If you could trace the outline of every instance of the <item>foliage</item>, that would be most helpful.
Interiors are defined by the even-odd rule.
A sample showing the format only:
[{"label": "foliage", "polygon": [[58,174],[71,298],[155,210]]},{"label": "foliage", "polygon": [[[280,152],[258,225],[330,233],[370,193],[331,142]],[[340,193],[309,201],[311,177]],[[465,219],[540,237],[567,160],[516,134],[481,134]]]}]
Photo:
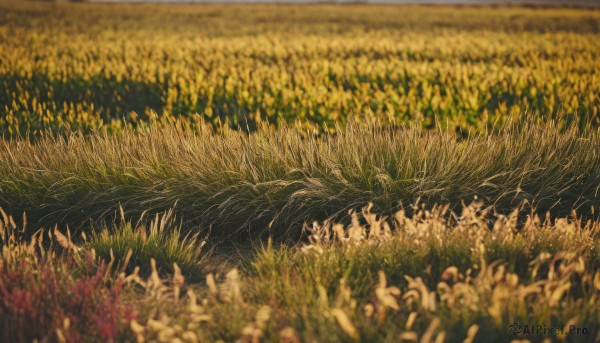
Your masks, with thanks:
[{"label": "foliage", "polygon": [[[264,341],[298,342],[302,341],[341,342],[351,341],[380,342],[415,341],[483,342],[528,339],[539,341],[546,339],[585,342],[599,339],[600,267],[599,222],[583,221],[576,216],[543,220],[533,214],[520,224],[515,210],[510,216],[495,215],[489,221],[493,208],[474,203],[463,208],[460,214],[448,213],[448,207],[415,205],[414,216],[402,211],[389,218],[374,215],[370,206],[350,216],[351,224],[314,223],[306,244],[276,247],[269,244],[245,259],[240,268],[209,274],[202,285],[189,284],[175,263],[170,279],[161,279],[156,261],[152,260],[150,277],[140,277],[137,270],[127,276],[106,273],[108,279],[82,274],[69,275],[75,268],[63,268],[71,255],[55,255],[52,264],[25,264],[21,270],[9,258],[37,245],[37,241],[14,244],[14,239],[2,239],[3,256],[0,260],[0,290],[10,289],[12,293],[0,292],[0,309],[9,315],[0,317],[1,333],[13,341],[24,341],[32,338],[71,341],[76,340],[93,341],[107,332],[112,339],[165,342],[179,339],[184,342],[225,341],[251,342]],[[512,323],[565,327],[563,331],[551,334],[513,336],[509,329]],[[32,315],[27,323],[35,324],[52,312],[53,330],[24,330],[23,313]],[[72,314],[70,304],[81,305],[73,299],[85,299],[86,309],[65,322],[61,313]],[[51,303],[39,301],[41,297],[21,297],[14,294],[38,294],[38,287],[59,300]],[[48,287],[36,280],[46,274],[49,265],[61,278],[50,278]],[[96,333],[99,313],[110,328]],[[586,329],[587,334],[569,334],[571,325]],[[117,310],[108,317],[106,308],[121,309],[123,303],[130,307],[128,311]],[[37,299],[23,312],[22,299]],[[110,301],[95,312],[86,310],[103,301]],[[81,289],[86,289],[85,297],[78,297]],[[80,287],[65,287],[71,281]],[[72,254],[86,254],[85,245],[81,251]]]},{"label": "foliage", "polygon": [[0,261],[0,340],[10,342],[30,342],[34,340],[70,342],[79,342],[83,340],[97,342],[115,342],[132,336],[126,329],[131,321],[137,318],[134,309],[123,301],[122,294],[124,282],[120,279],[109,281],[105,279],[106,266],[104,262],[97,263],[88,256],[82,256],[78,263],[85,264],[90,273],[86,274],[73,275],[72,271],[84,269],[75,267],[77,262],[71,256],[59,255],[52,249],[48,249],[42,244],[44,232],[39,232],[29,241],[22,238],[23,231],[17,229],[13,220],[2,211],[4,220],[0,221],[0,239],[2,254]]},{"label": "foliage", "polygon": [[182,236],[181,229],[176,223],[172,211],[156,216],[146,225],[142,224],[143,218],[136,226],[122,218],[121,223],[110,228],[104,228],[98,231],[92,229],[92,234],[84,240],[81,249],[93,250],[98,257],[105,260],[115,259],[120,262],[125,272],[132,272],[136,266],[143,266],[139,273],[146,276],[150,274],[149,261],[153,258],[159,267],[162,276],[172,274],[174,264],[178,265],[183,274],[192,280],[197,280],[202,276],[203,270],[208,263],[207,258],[209,252],[202,249],[206,241],[199,241],[198,234]]},{"label": "foliage", "polygon": [[[527,340],[600,341],[600,222],[597,217],[600,186],[600,12],[553,8],[485,7],[328,6],[79,4],[0,0],[0,137],[0,206],[13,214],[28,213],[17,221],[0,209],[0,341],[32,341],[245,342],[274,341],[285,342],[455,342]],[[522,325],[564,329],[549,334],[527,335]],[[585,334],[570,334],[571,328],[585,329]]]},{"label": "foliage", "polygon": [[358,209],[371,201],[379,211],[388,214],[420,198],[424,202],[450,204],[455,209],[460,208],[461,201],[479,197],[505,214],[524,202],[541,214],[551,210],[556,215],[568,215],[574,207],[587,214],[591,207],[600,205],[597,194],[600,186],[600,143],[597,130],[581,132],[575,128],[560,130],[554,123],[538,124],[529,123],[518,129],[509,125],[495,134],[459,137],[445,130],[420,131],[416,126],[394,128],[354,124],[336,134],[306,136],[304,130],[291,128],[275,130],[267,125],[251,136],[234,129],[215,134],[206,124],[193,131],[176,127],[154,128],[142,133],[126,131],[119,135],[71,133],[65,137],[46,135],[35,141],[16,140],[0,142],[0,205],[15,213],[27,212],[32,223],[43,226],[62,224],[80,230],[91,219],[95,222],[114,219],[121,205],[127,218],[139,218],[146,211],[157,213],[173,209],[182,222],[184,233],[194,231],[214,241],[243,242],[242,238],[271,236],[276,239],[299,239],[303,223],[339,216],[349,209]]},{"label": "foliage", "polygon": [[333,129],[335,124],[344,125],[351,114],[399,123],[418,118],[424,127],[432,128],[436,121],[453,129],[484,129],[523,115],[563,119],[583,126],[598,124],[600,83],[600,17],[597,11],[529,8],[481,8],[366,6],[169,5],[168,9],[154,5],[55,4],[5,1],[0,2],[0,134],[7,136],[38,132],[46,128],[60,133],[66,129],[119,131],[126,126],[143,126],[149,121],[193,126],[201,118],[219,127],[222,123],[254,129],[261,118],[272,123],[297,122],[313,130]]}]

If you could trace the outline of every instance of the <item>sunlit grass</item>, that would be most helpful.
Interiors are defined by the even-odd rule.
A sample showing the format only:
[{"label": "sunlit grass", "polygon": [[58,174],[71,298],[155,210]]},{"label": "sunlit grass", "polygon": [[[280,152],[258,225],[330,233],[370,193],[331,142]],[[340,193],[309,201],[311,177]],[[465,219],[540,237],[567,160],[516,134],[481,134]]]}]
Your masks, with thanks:
[{"label": "sunlit grass", "polygon": [[207,266],[207,261],[210,252],[208,248],[202,249],[206,242],[199,239],[198,234],[182,234],[181,229],[172,216],[172,211],[156,217],[148,225],[135,225],[122,219],[121,223],[115,225],[111,228],[104,228],[99,231],[93,230],[91,234],[86,236],[83,245],[84,250],[93,250],[96,256],[105,260],[115,259],[125,272],[131,273],[136,266],[142,266],[141,274],[146,276],[150,275],[150,260],[154,259],[159,267],[161,275],[173,274],[173,264],[177,265],[188,279],[197,281],[204,278],[204,270]]},{"label": "sunlit grass", "polygon": [[598,192],[600,185],[600,142],[596,131],[581,132],[576,128],[560,129],[553,123],[539,124],[527,123],[520,126],[510,126],[488,135],[474,134],[466,138],[444,130],[422,131],[414,126],[394,128],[355,124],[336,134],[317,136],[292,128],[277,130],[267,126],[252,135],[233,130],[216,133],[207,125],[195,131],[174,127],[154,128],[142,133],[127,132],[117,135],[71,133],[64,137],[45,136],[38,140],[4,140],[0,145],[0,205],[14,213],[27,212],[32,223],[44,225],[68,224],[75,230],[84,227],[90,221],[112,221],[121,206],[128,218],[138,218],[146,211],[157,213],[173,209],[183,225],[184,234],[191,230],[211,239],[229,241],[244,237],[284,239],[299,239],[303,222],[339,216],[349,209],[357,209],[372,201],[377,211],[388,214],[419,199],[428,203],[446,203],[457,209],[463,200],[478,197],[505,215],[517,205],[543,214],[550,210],[555,215],[567,215],[575,207],[583,214],[599,204]]},{"label": "sunlit grass", "polygon": [[[488,216],[492,208],[474,202],[459,214],[448,215],[448,206],[416,206],[413,216],[401,211],[390,218],[378,216],[366,208],[360,214],[352,216],[349,225],[322,223],[312,225],[307,243],[294,246],[277,246],[267,243],[245,258],[239,269],[223,269],[207,276],[202,284],[188,284],[177,265],[167,280],[161,280],[161,260],[151,260],[149,277],[139,277],[137,271],[117,277],[111,270],[121,267],[111,262],[106,273],[101,268],[96,274],[109,279],[96,281],[78,273],[76,292],[90,291],[89,296],[102,297],[111,293],[110,329],[96,334],[129,339],[167,341],[178,339],[186,342],[223,340],[307,341],[335,342],[346,341],[392,342],[404,340],[502,342],[516,337],[508,329],[512,323],[537,324],[549,327],[566,327],[565,331],[545,338],[582,342],[597,340],[600,309],[599,223],[591,221],[585,222],[575,216],[551,220],[529,215],[524,223],[518,224],[516,211],[510,216]],[[0,290],[1,294],[31,294],[31,300],[40,285],[35,273],[40,270],[43,282],[49,280],[47,269],[60,272],[67,281],[74,277],[68,274],[81,262],[94,274],[93,264],[102,268],[106,261],[74,258],[88,253],[86,244],[78,251],[56,255],[43,248],[38,249],[42,256],[25,252],[37,243],[17,239],[11,221],[2,221],[3,254],[0,263]],[[92,311],[99,298],[93,298],[84,312],[70,312],[75,303],[67,297],[56,297],[52,307],[42,301],[22,312],[15,296],[0,303],[0,323],[4,337],[21,341],[24,322],[39,328],[41,317],[35,311],[64,310],[66,315],[89,320],[91,330],[102,328],[100,318]],[[86,326],[59,321],[49,324],[57,330],[27,332],[30,338],[80,337]],[[53,283],[57,288],[52,295],[64,292],[70,281]],[[571,326],[586,330],[587,334],[565,335]],[[31,259],[24,269],[21,260],[9,259],[9,255]],[[520,335],[516,338],[540,338]]]},{"label": "sunlit grass", "polygon": [[[580,342],[600,341],[600,138],[598,129],[600,109],[600,12],[555,8],[288,5],[230,5],[77,4],[0,0],[0,341],[13,342],[403,342],[505,342],[517,339]],[[541,335],[513,331],[526,324],[565,330]]]},{"label": "sunlit grass", "polygon": [[192,5],[112,4],[59,4],[3,0],[0,7],[0,135],[17,136],[49,129],[62,133],[70,128],[88,132],[96,129],[117,132],[128,126],[142,126],[149,121],[170,122],[193,126],[200,118],[218,127],[223,124],[255,129],[261,120],[276,123],[300,121],[304,127],[319,131],[345,125],[352,114],[399,123],[421,118],[420,125],[433,129],[436,120],[452,129],[484,130],[523,115],[569,120],[582,127],[599,124],[600,22],[598,11],[508,7],[491,8],[481,7],[360,6],[302,5]]}]

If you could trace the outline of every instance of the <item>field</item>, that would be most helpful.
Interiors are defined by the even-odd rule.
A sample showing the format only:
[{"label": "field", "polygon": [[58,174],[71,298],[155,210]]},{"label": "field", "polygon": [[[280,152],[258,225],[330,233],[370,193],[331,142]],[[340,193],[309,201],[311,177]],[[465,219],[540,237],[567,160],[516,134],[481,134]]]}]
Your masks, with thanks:
[{"label": "field", "polygon": [[99,127],[109,132],[148,121],[177,121],[191,125],[201,119],[217,125],[221,123],[253,129],[259,119],[278,124],[299,122],[314,131],[345,124],[352,115],[396,122],[419,118],[423,127],[434,128],[436,119],[443,127],[484,130],[521,115],[561,118],[579,125],[597,124],[600,113],[599,12],[556,9],[488,8],[349,6],[282,6],[262,5],[225,7],[216,5],[58,5],[17,3],[0,4],[0,37],[1,133],[8,135],[32,133],[48,128],[59,132],[66,126],[87,132]]},{"label": "field", "polygon": [[0,0],[0,337],[0,341],[299,342],[418,342],[600,341],[600,12],[593,10],[506,6],[109,4]]}]

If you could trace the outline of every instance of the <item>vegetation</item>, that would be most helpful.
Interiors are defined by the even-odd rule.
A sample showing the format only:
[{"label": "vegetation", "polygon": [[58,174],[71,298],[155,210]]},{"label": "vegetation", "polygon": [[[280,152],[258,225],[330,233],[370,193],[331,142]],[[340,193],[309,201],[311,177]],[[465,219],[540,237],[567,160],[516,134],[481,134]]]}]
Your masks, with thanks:
[{"label": "vegetation", "polygon": [[[1,228],[3,254],[0,260],[0,326],[3,339],[46,338],[53,340],[77,340],[84,332],[88,338],[167,342],[176,339],[187,342],[226,340],[243,342],[268,341],[357,341],[380,342],[415,341],[504,341],[510,338],[555,339],[586,342],[599,339],[598,332],[600,319],[599,222],[583,222],[575,217],[542,220],[536,216],[529,216],[523,225],[518,225],[517,212],[488,221],[491,208],[475,202],[464,208],[460,216],[447,216],[448,207],[415,206],[415,215],[409,216],[402,210],[389,219],[375,215],[367,207],[359,214],[353,213],[351,225],[314,225],[308,242],[299,247],[264,246],[238,268],[222,274],[207,274],[204,286],[185,285],[185,277],[175,263],[173,278],[160,280],[156,261],[149,263],[153,271],[147,279],[136,273],[112,277],[129,262],[103,264],[83,245],[67,242],[59,255],[54,246],[46,250],[40,246],[41,232],[30,242],[18,239],[18,231],[6,216]],[[513,323],[563,328],[554,334],[510,335],[509,326]],[[73,270],[84,270],[89,274],[68,275]]]},{"label": "vegetation", "polygon": [[0,341],[81,342],[404,342],[600,341],[600,96],[600,12],[558,8],[287,5],[87,4],[0,1]]},{"label": "vegetation", "polygon": [[141,225],[142,217],[136,226],[125,220],[123,212],[121,222],[110,229],[105,228],[100,231],[93,231],[90,238],[83,231],[84,249],[94,251],[94,255],[106,260],[114,259],[128,262],[123,267],[125,272],[132,272],[135,267],[144,266],[140,271],[143,275],[149,275],[150,271],[147,262],[153,259],[162,267],[167,269],[161,271],[161,275],[174,273],[173,265],[177,264],[181,271],[189,276],[198,276],[209,264],[207,258],[210,252],[202,249],[206,242],[198,240],[198,233],[182,236],[180,227],[174,222],[172,210],[162,215],[157,214],[148,225]]},{"label": "vegetation", "polygon": [[0,133],[7,136],[48,129],[62,131],[67,127],[85,131],[97,128],[116,132],[124,126],[136,126],[150,120],[192,125],[201,118],[218,126],[223,122],[253,129],[260,118],[275,123],[300,121],[305,127],[318,130],[344,124],[351,114],[400,123],[419,117],[424,127],[433,128],[436,118],[443,127],[483,130],[523,114],[545,118],[562,118],[582,126],[597,125],[600,112],[600,12],[562,9],[416,7],[355,5],[351,6],[187,5],[83,5],[1,1],[0,10]]},{"label": "vegetation", "polygon": [[380,212],[390,213],[398,209],[400,202],[411,203],[419,199],[428,203],[448,203],[459,209],[462,200],[478,197],[505,213],[526,201],[540,213],[552,210],[554,215],[565,215],[577,208],[588,214],[592,206],[599,206],[600,168],[600,137],[597,130],[581,133],[576,128],[561,130],[551,123],[525,125],[522,129],[506,128],[497,134],[473,135],[463,139],[443,130],[422,132],[417,127],[387,128],[356,124],[336,134],[303,136],[302,130],[290,128],[278,130],[266,127],[252,136],[239,131],[225,131],[216,135],[206,124],[193,131],[179,128],[153,128],[144,133],[124,132],[120,135],[74,133],[58,138],[48,135],[35,140],[0,141],[0,205],[14,213],[27,212],[31,222],[43,226],[58,223],[80,229],[91,219],[97,222],[114,218],[121,205],[126,217],[139,218],[144,212],[157,213],[173,208],[187,230],[199,231],[215,240],[231,240],[245,236],[299,239],[303,222],[326,219],[372,202]]}]

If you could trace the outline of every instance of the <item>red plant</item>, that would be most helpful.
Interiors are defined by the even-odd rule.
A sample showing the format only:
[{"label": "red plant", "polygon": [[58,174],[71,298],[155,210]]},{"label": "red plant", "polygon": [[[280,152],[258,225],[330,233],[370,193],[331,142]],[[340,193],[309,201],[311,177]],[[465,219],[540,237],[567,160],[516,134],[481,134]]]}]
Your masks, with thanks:
[{"label": "red plant", "polygon": [[105,267],[103,263],[98,266],[96,272],[91,275],[85,275],[75,278],[67,272],[68,266],[45,263],[35,264],[24,261],[17,267],[13,268],[0,262],[0,340],[13,342],[38,340],[43,342],[61,339],[72,342],[87,341],[100,341],[105,342],[118,341],[126,330],[131,320],[135,319],[135,313],[131,307],[123,304],[122,291],[123,284],[118,281],[108,285],[104,280]]}]

